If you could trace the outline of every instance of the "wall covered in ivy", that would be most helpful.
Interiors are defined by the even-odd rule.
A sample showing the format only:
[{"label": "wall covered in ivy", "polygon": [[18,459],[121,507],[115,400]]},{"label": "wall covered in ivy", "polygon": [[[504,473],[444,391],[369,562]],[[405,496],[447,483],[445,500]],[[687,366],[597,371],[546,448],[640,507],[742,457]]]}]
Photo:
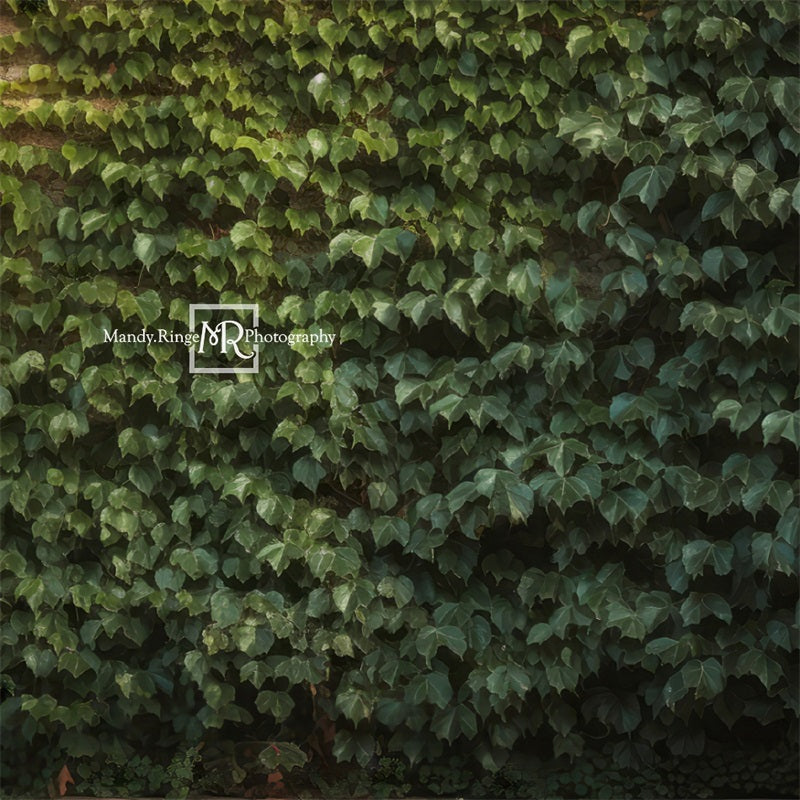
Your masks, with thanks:
[{"label": "wall covered in ivy", "polygon": [[[536,756],[579,761],[604,744],[610,764],[640,770],[668,759],[711,759],[735,746],[793,741],[797,727],[798,329],[797,258],[800,132],[797,5],[789,0],[668,2],[509,0],[88,2],[14,0],[0,30],[2,259],[0,495],[2,506],[2,782],[12,790],[34,790],[67,764],[75,778],[106,758],[169,757],[199,743],[286,740],[311,756],[370,769],[392,757],[415,778],[447,765],[485,778]],[[333,345],[263,345],[257,374],[191,375],[182,343],[107,341],[109,330],[187,332],[190,303],[257,303],[265,330],[336,333]]]}]

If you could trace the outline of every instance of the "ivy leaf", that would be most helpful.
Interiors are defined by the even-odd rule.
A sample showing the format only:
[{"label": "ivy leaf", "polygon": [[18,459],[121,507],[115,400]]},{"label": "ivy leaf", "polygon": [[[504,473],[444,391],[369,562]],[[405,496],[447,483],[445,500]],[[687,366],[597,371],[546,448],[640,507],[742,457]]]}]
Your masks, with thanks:
[{"label": "ivy leaf", "polygon": [[221,589],[214,593],[211,598],[211,618],[222,628],[228,627],[239,621],[242,613],[242,600],[231,591],[226,589]]},{"label": "ivy leaf", "polygon": [[394,599],[399,609],[405,606],[413,599],[414,589],[413,581],[406,576],[393,576],[381,579],[377,587],[378,592],[383,596]]},{"label": "ivy leaf", "polygon": [[526,307],[531,305],[541,296],[541,288],[543,284],[540,265],[531,258],[517,264],[509,271],[506,283],[508,288]]},{"label": "ivy leaf", "polygon": [[359,256],[364,262],[369,269],[373,269],[379,265],[383,255],[384,249],[377,236],[361,235],[354,239],[352,246],[352,252]]},{"label": "ivy leaf", "polygon": [[800,411],[791,412],[784,410],[778,410],[765,416],[762,422],[763,440],[765,445],[783,438],[793,443],[796,447],[800,447]]},{"label": "ivy leaf", "polygon": [[292,467],[292,474],[295,479],[315,493],[321,480],[327,474],[325,468],[316,460],[310,456],[305,456],[295,461]]},{"label": "ivy leaf", "polygon": [[616,525],[621,519],[628,517],[632,522],[642,517],[649,505],[649,500],[646,494],[636,487],[627,487],[617,491],[609,492],[600,500],[599,507],[600,512],[611,525]]},{"label": "ivy leaf", "polygon": [[324,110],[325,106],[332,98],[332,86],[330,78],[326,73],[319,73],[309,80],[307,88],[312,95],[319,109]]},{"label": "ivy leaf", "polygon": [[730,423],[731,430],[737,433],[741,433],[750,429],[755,423],[761,414],[762,407],[760,402],[751,402],[743,405],[737,400],[731,399],[721,400],[716,407],[712,415],[714,420],[721,419],[727,419]]},{"label": "ivy leaf", "polygon": [[622,252],[630,257],[635,259],[640,263],[644,263],[646,256],[652,252],[655,246],[655,240],[652,235],[640,227],[635,225],[631,225],[627,227],[622,235],[616,236],[609,233],[610,241],[616,240],[616,244]]},{"label": "ivy leaf", "polygon": [[427,699],[440,708],[445,708],[452,698],[453,694],[452,686],[446,674],[439,672],[432,672],[425,677]]},{"label": "ivy leaf", "polygon": [[369,732],[338,731],[335,736],[333,748],[333,756],[340,762],[355,758],[358,764],[365,768],[372,758],[375,751],[375,740]]},{"label": "ivy leaf", "polygon": [[81,222],[84,236],[87,237],[105,226],[109,219],[110,213],[101,211],[94,209],[84,212],[81,216]]},{"label": "ivy leaf", "polygon": [[329,145],[324,133],[320,129],[312,128],[305,134],[308,141],[315,159],[323,158],[328,153]]},{"label": "ivy leaf", "polygon": [[578,227],[582,232],[588,236],[593,236],[598,222],[607,212],[607,207],[599,201],[594,200],[581,207],[577,215],[577,221]]},{"label": "ivy leaf", "polygon": [[364,692],[355,688],[351,688],[344,691],[337,692],[335,702],[336,708],[342,711],[349,720],[356,723],[362,720],[369,719],[372,712],[372,704]]},{"label": "ivy leaf", "polygon": [[578,25],[570,31],[566,45],[567,52],[573,60],[577,60],[585,53],[590,51],[595,33],[589,26],[583,25]]},{"label": "ivy leaf", "polygon": [[705,593],[691,592],[681,605],[680,612],[682,619],[687,626],[699,623],[702,619],[710,614],[727,623],[731,623],[732,615],[730,606],[724,598],[714,593]]},{"label": "ivy leaf", "polygon": [[478,71],[478,64],[476,55],[471,52],[463,52],[458,61],[458,69],[464,76],[472,77],[476,76]]},{"label": "ivy leaf", "polygon": [[0,417],[5,417],[12,409],[14,405],[13,399],[11,393],[4,387],[0,387]]},{"label": "ivy leaf", "polygon": [[647,206],[648,210],[653,211],[659,200],[665,196],[675,177],[675,171],[665,166],[646,166],[638,169],[629,174],[623,182],[619,195],[620,199],[635,195]]},{"label": "ivy leaf", "polygon": [[460,657],[466,652],[467,644],[463,631],[455,626],[448,625],[437,628],[428,624],[420,630],[416,638],[416,650],[427,659],[431,659],[442,645]]},{"label": "ivy leaf", "polygon": [[767,689],[771,689],[784,676],[784,671],[778,662],[755,649],[751,649],[739,656],[736,667],[737,675],[755,675]]},{"label": "ivy leaf", "polygon": [[726,210],[730,208],[735,199],[735,193],[732,191],[721,191],[709,196],[702,207],[701,216],[702,222],[721,217]]},{"label": "ivy leaf", "polygon": [[693,577],[701,574],[707,563],[712,565],[716,574],[721,576],[731,571],[734,548],[730,542],[713,542],[705,540],[695,540],[684,545],[682,553],[682,560],[687,573]]},{"label": "ivy leaf", "polygon": [[731,246],[722,246],[709,249],[703,255],[701,266],[704,273],[719,283],[724,283],[735,271],[747,268],[748,258],[740,248]]},{"label": "ivy leaf", "polygon": [[725,684],[725,675],[721,665],[716,658],[701,659],[694,659],[686,663],[681,670],[681,674],[684,685],[688,688],[695,688],[695,696],[699,698],[712,699],[723,691]]},{"label": "ivy leaf", "polygon": [[408,542],[410,537],[410,529],[408,523],[403,519],[395,517],[388,517],[384,516],[377,519],[373,524],[372,532],[377,547],[385,547],[393,541],[395,541],[405,546]]},{"label": "ivy leaf", "polygon": [[417,236],[412,232],[407,230],[403,230],[397,235],[396,240],[398,251],[402,261],[406,262],[411,255],[412,252],[417,240]]},{"label": "ivy leaf", "polygon": [[333,48],[337,45],[343,43],[346,39],[349,28],[349,23],[338,22],[328,18],[321,18],[317,23],[317,30],[321,38],[329,47]]},{"label": "ivy leaf", "polygon": [[308,762],[308,755],[295,743],[281,741],[272,743],[266,748],[260,752],[258,758],[260,763],[268,772],[273,773],[280,769],[279,776],[283,772],[289,772],[295,769],[303,767]]},{"label": "ivy leaf", "polygon": [[740,201],[745,201],[748,197],[754,184],[757,174],[756,170],[748,164],[739,164],[736,168],[732,177],[732,185]]},{"label": "ivy leaf", "polygon": [[383,67],[381,63],[365,54],[358,54],[351,57],[347,62],[348,68],[353,78],[355,88],[358,89],[361,84],[364,80],[370,80],[374,79],[381,74]]},{"label": "ivy leaf", "polygon": [[161,314],[163,308],[160,296],[155,290],[150,289],[138,295],[134,294],[127,290],[120,290],[117,294],[116,303],[122,314],[124,320],[133,316],[137,316],[145,326],[150,325],[158,319]]},{"label": "ivy leaf", "polygon": [[477,717],[473,711],[465,705],[458,705],[449,707],[445,705],[432,723],[431,728],[438,738],[443,739],[451,743],[461,736],[471,739],[477,735],[478,731]]},{"label": "ivy leaf", "polygon": [[544,502],[553,501],[562,512],[579,502],[590,498],[591,494],[589,487],[582,479],[576,476],[545,476],[533,480],[532,486],[540,492]]},{"label": "ivy leaf", "polygon": [[145,267],[150,267],[163,255],[173,250],[175,246],[175,238],[171,236],[163,234],[152,234],[140,232],[134,237],[133,251]]},{"label": "ivy leaf", "polygon": [[329,257],[331,266],[335,265],[345,254],[350,252],[354,243],[359,237],[357,233],[350,231],[346,231],[339,234],[332,239],[329,244]]},{"label": "ivy leaf", "polygon": [[61,148],[61,154],[69,162],[70,170],[73,174],[79,170],[87,166],[94,160],[97,155],[98,151],[93,147],[70,140],[64,143]]},{"label": "ivy leaf", "polygon": [[74,241],[77,237],[77,225],[79,220],[79,216],[76,210],[68,206],[64,206],[59,212],[57,220],[57,229],[59,237],[63,239],[68,239]]}]

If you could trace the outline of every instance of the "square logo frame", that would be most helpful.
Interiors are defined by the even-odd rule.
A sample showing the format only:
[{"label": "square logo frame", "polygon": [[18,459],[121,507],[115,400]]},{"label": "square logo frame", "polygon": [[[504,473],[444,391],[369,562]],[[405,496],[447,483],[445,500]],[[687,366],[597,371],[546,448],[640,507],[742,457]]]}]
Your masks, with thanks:
[{"label": "square logo frame", "polygon": [[[250,311],[252,316],[251,321],[251,329],[257,329],[259,321],[259,309],[257,304],[221,304],[201,303],[189,305],[189,329],[191,334],[195,332],[197,311]],[[193,346],[189,351],[189,374],[254,374],[259,372],[259,352],[258,347],[254,345],[254,354],[251,367],[200,367],[196,365],[196,354]],[[217,329],[224,323],[218,323]]]}]

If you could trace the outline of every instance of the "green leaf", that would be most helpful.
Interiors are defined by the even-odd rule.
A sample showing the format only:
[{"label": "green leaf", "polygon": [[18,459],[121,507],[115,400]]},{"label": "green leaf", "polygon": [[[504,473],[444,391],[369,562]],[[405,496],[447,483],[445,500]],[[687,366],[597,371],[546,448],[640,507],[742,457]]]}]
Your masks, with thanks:
[{"label": "green leaf", "polygon": [[0,387],[0,417],[5,417],[11,411],[14,406],[13,398],[10,392],[4,387]]},{"label": "green leaf", "polygon": [[746,268],[748,264],[748,258],[740,248],[731,246],[709,248],[703,255],[701,266],[704,273],[719,283],[723,283],[736,271]]},{"label": "green leaf", "polygon": [[619,195],[620,199],[635,195],[646,205],[652,213],[660,199],[664,197],[675,178],[675,171],[665,166],[645,166],[633,171],[624,179]]},{"label": "green leaf", "polygon": [[466,652],[467,644],[463,631],[455,626],[448,625],[437,628],[428,624],[420,630],[416,638],[416,648],[419,653],[429,660],[435,655],[440,647],[444,646],[460,657]]},{"label": "green leaf", "polygon": [[736,668],[737,675],[755,675],[766,688],[770,689],[784,677],[784,671],[780,664],[773,659],[754,649],[750,649],[738,657]]},{"label": "green leaf", "polygon": [[617,20],[611,24],[610,29],[620,45],[631,52],[636,52],[640,51],[646,39],[650,32],[647,22],[642,19],[629,17]]},{"label": "green leaf", "polygon": [[146,268],[155,263],[159,256],[159,250],[156,235],[143,233],[136,233],[133,246],[133,251]]},{"label": "green leaf", "polygon": [[576,60],[588,52],[594,52],[597,48],[595,31],[587,25],[577,25],[570,32],[567,40],[566,47],[571,59]]},{"label": "green leaf", "polygon": [[695,688],[695,697],[705,699],[711,699],[723,692],[726,680],[722,667],[716,658],[694,659],[686,663],[682,668],[681,673],[684,684],[687,688]]},{"label": "green leaf", "polygon": [[226,589],[221,589],[214,593],[211,598],[211,616],[214,622],[223,628],[228,627],[238,622],[242,613],[242,603],[240,598],[231,591]]},{"label": "green leaf", "polygon": [[721,419],[725,419],[729,420],[731,430],[737,433],[742,433],[750,429],[760,416],[762,407],[760,402],[752,402],[742,405],[738,400],[730,399],[719,401],[712,415],[714,420]]},{"label": "green leaf", "polygon": [[765,416],[762,422],[763,441],[765,445],[783,438],[793,443],[796,447],[800,447],[800,411],[791,412],[784,410],[778,410]]},{"label": "green leaf", "polygon": [[427,686],[427,698],[433,703],[440,708],[445,708],[452,698],[453,692],[449,679],[444,673],[438,672],[434,672],[424,676]]},{"label": "green leaf", "polygon": [[394,599],[399,609],[405,606],[413,599],[414,591],[414,585],[410,578],[403,576],[392,576],[381,579],[377,587],[378,591],[382,596]]},{"label": "green leaf", "polygon": [[64,143],[61,148],[61,154],[69,163],[71,174],[85,167],[95,159],[98,151],[93,147],[70,140]]},{"label": "green leaf", "polygon": [[52,73],[52,69],[49,65],[41,64],[31,64],[28,68],[28,80],[34,82],[46,80],[50,78]]},{"label": "green leaf", "polygon": [[358,54],[351,57],[347,63],[348,68],[353,78],[355,88],[358,89],[361,84],[364,80],[372,80],[378,77],[383,71],[383,63],[373,59],[365,54]]},{"label": "green leaf", "polygon": [[361,235],[354,240],[352,246],[352,252],[359,256],[370,270],[378,266],[381,262],[384,250],[383,246],[379,242],[377,236]]},{"label": "green leaf", "polygon": [[472,77],[476,76],[478,71],[478,63],[476,55],[471,52],[463,52],[458,61],[458,69],[464,76]]},{"label": "green leaf", "polygon": [[475,713],[465,705],[447,706],[443,706],[441,712],[434,718],[431,729],[438,738],[445,740],[452,744],[460,735],[470,740],[478,734],[478,722]]},{"label": "green leaf", "polygon": [[731,206],[735,199],[735,193],[732,191],[721,191],[709,196],[702,207],[701,216],[702,222],[721,217],[725,210]]},{"label": "green leaf", "polygon": [[325,105],[332,99],[332,86],[330,78],[326,73],[318,73],[308,83],[307,89],[312,95],[319,109],[324,111]]},{"label": "green leaf", "polygon": [[411,255],[412,252],[417,240],[417,236],[409,230],[403,230],[397,235],[396,240],[397,247],[401,260],[405,263]]},{"label": "green leaf", "polygon": [[311,151],[315,159],[323,158],[328,153],[329,145],[324,133],[320,129],[312,128],[305,134],[311,148]]},{"label": "green leaf", "polygon": [[350,547],[341,547],[331,548],[325,545],[321,545],[309,553],[307,557],[310,569],[315,577],[322,578],[330,571],[340,578],[358,575],[361,565],[361,560],[356,550]]},{"label": "green leaf", "polygon": [[683,661],[690,648],[685,639],[678,640],[668,637],[659,637],[648,642],[645,646],[645,652],[652,655],[657,655],[662,662],[668,664],[675,666]]},{"label": "green leaf", "polygon": [[643,264],[647,256],[652,253],[655,246],[655,240],[652,235],[638,226],[634,225],[629,225],[621,235],[616,238],[616,244],[623,253]]},{"label": "green leaf", "polygon": [[331,239],[329,245],[329,258],[331,266],[335,265],[344,255],[350,252],[354,243],[359,237],[357,233],[350,231],[346,231],[339,234]]},{"label": "green leaf", "polygon": [[357,723],[361,720],[369,719],[372,712],[372,704],[365,692],[354,688],[351,688],[344,691],[337,692],[335,702],[336,708],[343,712],[346,717],[353,722]]},{"label": "green leaf", "polygon": [[621,520],[626,517],[632,521],[641,519],[649,505],[649,500],[646,494],[636,487],[627,487],[618,491],[609,492],[601,498],[599,505],[600,512],[611,525],[615,525]]},{"label": "green leaf", "polygon": [[297,192],[308,177],[308,167],[306,163],[296,158],[285,158],[278,162],[271,162],[271,168],[276,177],[282,177],[287,179],[292,185]]},{"label": "green leaf", "polygon": [[577,215],[577,224],[579,229],[588,236],[593,236],[598,222],[608,216],[608,209],[602,202],[594,200],[582,206]]},{"label": "green leaf", "polygon": [[528,259],[513,266],[509,272],[506,282],[508,290],[521,302],[527,306],[531,306],[540,296],[543,283],[540,265],[532,259]]},{"label": "green leaf", "polygon": [[124,320],[136,315],[144,325],[150,325],[158,319],[161,314],[163,308],[160,297],[155,290],[150,289],[137,296],[126,290],[120,290],[117,294],[116,302]]},{"label": "green leaf", "polygon": [[271,744],[259,753],[259,762],[270,773],[279,770],[288,773],[295,769],[305,766],[308,760],[306,753],[296,744],[283,741],[278,741]]},{"label": "green leaf", "polygon": [[375,741],[372,734],[368,732],[340,731],[336,733],[333,748],[333,754],[338,762],[348,761],[354,758],[361,767],[365,768],[372,758],[375,752]]},{"label": "green leaf", "polygon": [[683,545],[682,557],[683,563],[687,573],[693,577],[702,574],[704,567],[708,564],[713,566],[714,572],[718,575],[724,575],[731,571],[734,552],[734,546],[729,542],[713,542],[705,540],[696,540]]},{"label": "green leaf", "polygon": [[350,23],[343,22],[338,22],[328,18],[321,18],[317,23],[317,30],[321,38],[329,47],[334,48],[336,45],[341,44],[346,40],[348,31],[351,27]]},{"label": "green leaf", "polygon": [[696,592],[691,592],[681,605],[680,612],[682,619],[687,626],[699,623],[702,619],[710,614],[727,623],[731,623],[732,615],[730,606],[724,598],[716,594],[710,593],[704,594]]},{"label": "green leaf", "polygon": [[408,523],[403,519],[396,517],[392,517],[382,516],[375,520],[372,530],[373,536],[377,547],[384,547],[394,541],[402,545],[406,545],[410,537],[410,529]]},{"label": "green leaf", "polygon": [[292,467],[292,475],[297,481],[307,487],[310,491],[315,492],[321,480],[327,474],[325,468],[316,460],[310,456],[305,456],[295,461]]},{"label": "green leaf", "polygon": [[589,486],[577,476],[560,476],[544,475],[534,479],[531,485],[536,490],[540,492],[543,505],[550,501],[554,502],[562,512],[566,510],[580,501],[590,499],[591,495]]},{"label": "green leaf", "polygon": [[353,159],[358,151],[358,142],[351,137],[343,135],[331,141],[329,159],[332,166],[337,169],[339,164],[343,161]]},{"label": "green leaf", "polygon": [[109,212],[105,212],[94,209],[90,209],[81,215],[81,220],[84,236],[87,237],[105,226],[109,219]]},{"label": "green leaf", "polygon": [[68,239],[74,241],[77,239],[77,227],[79,220],[79,216],[76,210],[68,206],[64,206],[59,212],[57,220],[57,229],[59,237],[63,239]]}]

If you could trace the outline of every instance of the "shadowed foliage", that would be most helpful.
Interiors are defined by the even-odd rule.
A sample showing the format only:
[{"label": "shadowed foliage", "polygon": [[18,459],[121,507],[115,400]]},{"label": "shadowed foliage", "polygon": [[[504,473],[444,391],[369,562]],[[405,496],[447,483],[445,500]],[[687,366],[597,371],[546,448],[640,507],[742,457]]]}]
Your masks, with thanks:
[{"label": "shadowed foliage", "polygon": [[[797,744],[798,362],[797,226],[800,131],[797,4],[778,0],[659,2],[511,0],[74,2],[10,2],[16,16],[1,32],[2,410],[2,782],[9,791],[37,791],[67,763],[73,776],[122,775],[134,756],[163,762],[158,779],[133,792],[187,784],[203,749],[225,766],[230,791],[242,791],[245,756],[271,776],[299,746],[322,771],[337,762],[398,775],[423,791],[502,793],[521,796],[514,770],[538,758],[583,769],[604,745],[606,763],[642,774],[695,757],[707,793],[792,792],[792,775],[755,766],[739,778],[724,754],[750,745]],[[262,345],[258,374],[190,375],[185,345],[107,341],[107,331],[187,331],[190,303],[258,303],[264,330],[336,333],[334,345]],[[641,786],[575,772],[567,789],[538,773],[535,791],[640,796]],[[658,785],[663,797],[701,791],[672,777]]]}]

